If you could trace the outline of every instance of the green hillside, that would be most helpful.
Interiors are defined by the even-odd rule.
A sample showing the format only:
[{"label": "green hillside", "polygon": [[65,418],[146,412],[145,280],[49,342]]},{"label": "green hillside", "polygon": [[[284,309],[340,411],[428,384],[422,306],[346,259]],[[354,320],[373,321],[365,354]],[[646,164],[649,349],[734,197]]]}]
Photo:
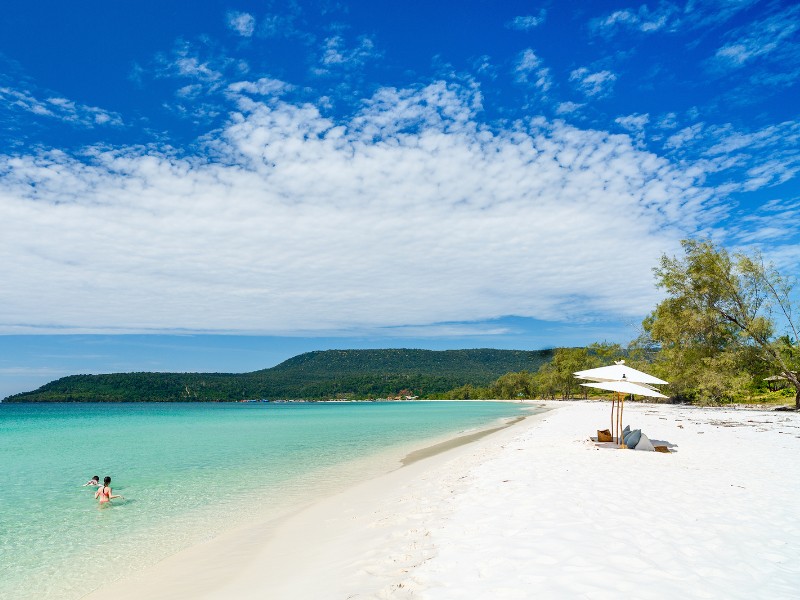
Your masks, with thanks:
[{"label": "green hillside", "polygon": [[53,381],[33,391],[10,396],[3,402],[49,402],[100,401],[123,402],[156,401],[236,401],[250,399],[306,399],[315,400],[345,396],[354,399],[385,397],[406,390],[421,397],[444,392],[466,384],[485,386],[507,372],[527,370],[535,371],[552,357],[552,350],[530,351],[484,349],[438,351],[406,349],[383,349],[379,350],[333,350],[304,353],[271,368],[243,374],[201,373],[123,373],[99,375],[73,375]]}]

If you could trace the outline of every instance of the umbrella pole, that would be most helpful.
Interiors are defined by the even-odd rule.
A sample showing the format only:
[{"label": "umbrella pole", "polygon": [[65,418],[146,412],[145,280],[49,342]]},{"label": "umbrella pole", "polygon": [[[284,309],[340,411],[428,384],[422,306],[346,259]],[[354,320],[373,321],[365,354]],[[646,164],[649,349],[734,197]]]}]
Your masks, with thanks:
[{"label": "umbrella pole", "polygon": [[614,394],[611,398],[611,441],[614,441],[614,437],[617,433],[617,422],[614,418],[614,408],[617,403],[617,394],[615,391]]},{"label": "umbrella pole", "polygon": [[618,408],[618,425],[619,437],[618,439],[620,447],[624,447],[624,441],[622,438],[622,430],[623,424],[622,426],[623,420],[622,415],[624,407],[624,396],[620,396]]}]

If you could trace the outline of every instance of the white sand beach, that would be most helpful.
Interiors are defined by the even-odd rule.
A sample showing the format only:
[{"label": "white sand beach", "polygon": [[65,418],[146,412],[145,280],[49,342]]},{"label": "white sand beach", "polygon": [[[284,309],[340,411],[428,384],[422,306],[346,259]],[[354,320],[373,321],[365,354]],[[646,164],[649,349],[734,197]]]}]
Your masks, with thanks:
[{"label": "white sand beach", "polygon": [[146,571],[96,590],[89,598],[294,598],[325,599],[408,598],[440,599],[607,598],[629,597],[664,598],[798,598],[800,587],[800,415],[794,413],[639,404],[626,404],[624,422],[674,446],[671,454],[596,447],[588,438],[611,424],[609,402],[555,402],[552,409],[471,443],[428,457],[324,499],[280,523],[255,525],[229,534],[179,554]]}]

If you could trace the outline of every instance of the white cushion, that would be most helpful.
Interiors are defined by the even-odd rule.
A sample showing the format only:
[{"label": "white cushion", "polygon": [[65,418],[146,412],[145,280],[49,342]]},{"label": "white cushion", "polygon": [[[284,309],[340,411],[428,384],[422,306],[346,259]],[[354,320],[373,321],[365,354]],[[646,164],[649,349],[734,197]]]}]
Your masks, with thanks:
[{"label": "white cushion", "polygon": [[646,435],[642,433],[639,441],[635,447],[636,450],[650,451],[654,451],[654,447],[649,439]]}]

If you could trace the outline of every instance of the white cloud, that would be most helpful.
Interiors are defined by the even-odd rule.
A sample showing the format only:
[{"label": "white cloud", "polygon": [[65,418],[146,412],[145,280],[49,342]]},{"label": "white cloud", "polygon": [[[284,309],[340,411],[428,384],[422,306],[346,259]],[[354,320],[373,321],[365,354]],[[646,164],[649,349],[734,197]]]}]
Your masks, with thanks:
[{"label": "white cloud", "polygon": [[617,10],[601,18],[593,19],[590,23],[590,27],[594,30],[605,34],[613,33],[619,29],[631,29],[646,33],[653,33],[661,30],[674,28],[680,21],[681,9],[674,4],[667,2],[661,2],[656,9],[651,10],[646,4],[641,6],[636,10],[628,8]]},{"label": "white cloud", "polygon": [[483,55],[473,61],[473,67],[476,73],[482,76],[487,77],[494,80],[497,76],[497,68],[492,63],[491,58],[487,55]]},{"label": "white cloud", "polygon": [[625,129],[632,132],[637,132],[642,131],[649,122],[650,119],[649,114],[639,114],[635,114],[619,117],[614,120],[617,123]]},{"label": "white cloud", "polygon": [[337,35],[325,39],[319,61],[319,66],[314,70],[315,74],[324,75],[337,68],[358,69],[369,61],[377,58],[381,55],[377,50],[372,39],[367,36],[360,36],[353,47],[348,47],[345,39],[341,36]]},{"label": "white cloud", "polygon": [[227,24],[229,28],[243,37],[251,37],[255,31],[256,21],[254,17],[251,14],[242,12],[229,12],[227,15]]},{"label": "white cloud", "polygon": [[203,86],[199,84],[191,84],[189,85],[183,86],[176,91],[176,95],[181,98],[187,99],[191,99],[196,97],[203,90]]},{"label": "white cloud", "polygon": [[201,40],[196,43],[178,39],[170,53],[159,53],[155,59],[154,73],[157,77],[190,80],[202,84],[208,92],[220,89],[226,84],[226,80],[235,75],[241,76],[249,71],[249,67],[246,61],[234,59],[218,48],[208,40]]},{"label": "white cloud", "polygon": [[95,107],[79,104],[63,97],[50,97],[43,100],[36,97],[32,91],[17,89],[9,87],[0,87],[0,100],[14,109],[57,120],[79,127],[93,127],[97,125],[120,126],[124,124],[119,114]]},{"label": "white cloud", "polygon": [[775,44],[769,44],[755,48],[748,48],[745,44],[738,43],[725,45],[715,53],[716,58],[722,60],[730,65],[739,66],[743,64],[752,57],[762,53],[768,52],[775,47]]},{"label": "white cloud", "polygon": [[34,323],[46,329],[93,331],[242,331],[280,333],[422,326],[439,323],[477,322],[506,315],[552,319],[586,319],[596,315],[641,316],[656,300],[651,271],[663,251],[677,251],[676,240],[704,225],[711,192],[698,187],[696,176],[632,145],[628,137],[537,119],[494,128],[480,122],[481,98],[477,89],[437,83],[421,89],[380,89],[351,120],[336,121],[322,116],[316,106],[278,100],[244,102],[222,129],[209,133],[207,151],[195,156],[180,156],[166,147],[91,149],[81,158],[59,152],[0,158],[0,276],[1,332]]},{"label": "white cloud", "polygon": [[[787,200],[783,199],[773,199],[760,206],[750,214],[743,216],[729,228],[731,238],[740,244],[749,247],[742,250],[751,250],[753,245],[760,246],[764,252],[770,255],[770,259],[780,263],[784,268],[778,270],[785,272],[792,272],[796,270],[797,259],[800,255],[800,233],[796,228],[786,227],[786,223],[794,223],[800,219],[800,199]],[[790,261],[785,260],[789,255],[795,259]]]},{"label": "white cloud", "polygon": [[262,19],[258,29],[257,34],[268,38],[292,38],[299,39],[305,42],[310,43],[314,41],[314,36],[303,31],[298,24],[302,11],[298,4],[290,3],[283,3],[282,8],[287,11],[285,14],[271,14],[266,16]]},{"label": "white cloud", "polygon": [[597,33],[608,36],[624,31],[636,31],[646,34],[652,34],[660,32],[673,32],[683,29],[693,30],[709,28],[727,22],[736,15],[756,4],[760,0],[704,0],[700,2],[688,0],[682,4],[675,2],[660,0],[656,6],[652,8],[647,4],[643,4],[637,8],[626,8],[618,9],[604,16],[590,20],[589,28]]},{"label": "white cloud", "polygon": [[211,68],[207,62],[202,62],[196,57],[180,57],[173,64],[177,75],[211,82],[216,81],[222,78],[222,74],[218,71]]},{"label": "white cloud", "polygon": [[757,4],[762,0],[705,0],[701,3],[694,0],[689,0],[683,8],[685,19],[688,25],[694,28],[704,28],[725,23],[741,12],[749,10],[753,5]]},{"label": "white cloud", "polygon": [[629,25],[638,24],[639,20],[638,16],[631,9],[624,9],[615,11],[606,17],[595,21],[595,27],[612,27],[618,24],[624,24]]},{"label": "white cloud", "polygon": [[249,71],[249,65],[246,61],[231,57],[210,39],[202,37],[195,41],[178,40],[169,53],[164,52],[156,55],[152,67],[148,70],[141,69],[138,74],[139,82],[146,72],[157,78],[173,80],[176,84],[174,101],[163,103],[163,107],[183,118],[190,118],[196,122],[211,121],[228,110],[225,100],[222,96],[228,93],[231,83],[242,79]]},{"label": "white cloud", "polygon": [[729,125],[714,127],[707,130],[710,137],[717,142],[706,151],[709,155],[730,154],[741,149],[754,150],[760,150],[777,148],[790,150],[796,156],[800,151],[800,121],[784,121],[786,122],[768,126],[758,130],[747,132],[738,130]]},{"label": "white cloud", "polygon": [[282,94],[293,89],[293,86],[279,80],[268,78],[261,78],[255,82],[247,81],[243,81],[230,84],[227,89],[234,94],[246,93],[269,96]]},{"label": "white cloud", "polygon": [[800,171],[800,164],[797,160],[789,161],[778,159],[776,159],[760,162],[747,170],[746,174],[748,178],[743,182],[743,190],[748,191],[757,190],[765,186],[778,185],[786,182],[795,177]]},{"label": "white cloud", "polygon": [[531,85],[543,92],[547,92],[550,88],[552,84],[549,68],[543,66],[541,59],[530,49],[526,49],[519,55],[514,68],[515,77],[517,82]]},{"label": "white cloud", "polygon": [[582,67],[572,71],[570,74],[570,81],[574,82],[577,88],[588,97],[604,97],[611,93],[613,85],[617,78],[615,74],[607,70],[603,70],[596,72],[591,72],[588,68]]},{"label": "white cloud", "polygon": [[586,104],[568,101],[559,103],[556,108],[556,113],[560,115],[573,113],[581,109]]},{"label": "white cloud", "polygon": [[736,69],[759,58],[773,53],[783,45],[789,44],[793,47],[789,52],[794,63],[800,51],[790,40],[800,31],[800,7],[794,6],[780,12],[731,31],[728,37],[733,39],[718,49],[714,56],[712,63],[714,67],[727,70]]},{"label": "white cloud", "polygon": [[546,12],[543,8],[538,15],[517,16],[505,25],[507,28],[521,31],[528,31],[535,28],[545,22]]},{"label": "white cloud", "polygon": [[697,138],[704,128],[704,123],[698,123],[682,129],[668,138],[665,143],[665,147],[675,149],[682,147],[683,145],[692,140]]},{"label": "white cloud", "polygon": [[460,337],[489,336],[505,335],[513,332],[510,328],[484,324],[460,323],[446,323],[444,324],[434,324],[427,326],[406,326],[386,328],[385,332],[396,338],[427,338]]},{"label": "white cloud", "polygon": [[709,173],[719,173],[731,179],[725,184],[729,192],[752,191],[786,182],[800,173],[800,121],[786,121],[754,130],[741,130],[729,124],[711,126],[701,122],[680,130],[666,140],[664,147],[676,157],[686,161],[699,156],[701,160],[694,159],[694,164]]},{"label": "white cloud", "polygon": [[649,114],[641,114],[637,113],[616,118],[615,122],[627,131],[631,133],[638,144],[643,144],[645,139],[645,128],[650,120]]},{"label": "white cloud", "polygon": [[0,367],[0,375],[7,377],[24,377],[35,376],[52,378],[55,377],[63,376],[68,373],[65,369],[59,369],[48,367],[11,366],[13,367]]},{"label": "white cloud", "polygon": [[659,129],[667,130],[670,129],[674,129],[678,127],[678,118],[677,114],[673,112],[670,112],[663,115],[657,120],[656,125]]}]

